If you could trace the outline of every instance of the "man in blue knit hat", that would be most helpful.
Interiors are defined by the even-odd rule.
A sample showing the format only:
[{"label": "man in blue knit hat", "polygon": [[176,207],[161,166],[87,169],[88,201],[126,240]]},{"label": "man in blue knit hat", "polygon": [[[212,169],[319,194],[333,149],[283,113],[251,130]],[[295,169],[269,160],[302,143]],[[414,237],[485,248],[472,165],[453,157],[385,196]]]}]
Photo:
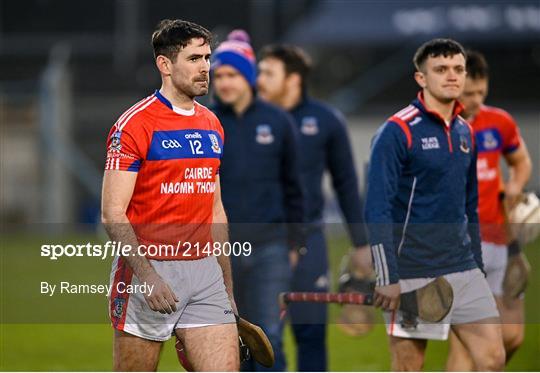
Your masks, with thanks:
[{"label": "man in blue knit hat", "polygon": [[[231,242],[249,243],[253,247],[250,255],[232,256],[234,291],[239,312],[247,319],[263,328],[269,338],[275,353],[275,364],[272,370],[285,370],[286,366],[282,346],[282,324],[279,318],[278,294],[290,290],[291,270],[288,259],[290,250],[297,250],[304,246],[304,237],[300,225],[304,220],[303,190],[301,186],[298,157],[298,134],[292,118],[287,113],[272,105],[259,100],[255,95],[256,71],[255,56],[249,42],[249,36],[243,31],[237,30],[228,35],[228,39],[217,48],[212,59],[211,71],[217,103],[212,109],[221,121],[225,134],[225,147],[220,170],[222,197],[225,209],[228,216]],[[242,368],[246,370],[262,370],[265,368],[249,360]]]}]

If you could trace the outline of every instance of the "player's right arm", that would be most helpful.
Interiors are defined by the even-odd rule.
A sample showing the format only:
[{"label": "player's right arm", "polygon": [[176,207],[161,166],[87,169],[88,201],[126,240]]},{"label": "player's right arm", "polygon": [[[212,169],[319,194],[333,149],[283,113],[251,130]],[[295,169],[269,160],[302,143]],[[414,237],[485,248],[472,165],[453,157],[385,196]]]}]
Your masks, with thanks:
[{"label": "player's right arm", "polygon": [[171,313],[177,310],[175,302],[179,301],[174,293],[163,279],[156,272],[146,257],[137,252],[138,242],[134,231],[127,217],[126,212],[133,193],[137,177],[137,173],[132,171],[106,170],[104,174],[102,193],[102,222],[111,240],[124,244],[130,245],[132,249],[130,255],[124,256],[124,258],[142,284],[143,282],[150,286],[154,285],[151,294],[145,294],[145,298],[150,308],[161,313]]},{"label": "player's right arm", "polygon": [[505,153],[504,157],[510,169],[510,177],[505,188],[505,198],[507,198],[509,206],[512,207],[517,201],[519,196],[522,192],[530,177],[532,172],[532,163],[525,143],[521,139],[522,143],[515,151],[509,153]]},{"label": "player's right arm", "polygon": [[379,130],[375,136],[372,143],[368,176],[368,184],[365,209],[365,218],[369,234],[369,239],[377,278],[375,292],[374,304],[388,310],[396,310],[399,306],[400,287],[397,261],[393,239],[392,199],[397,195],[398,182],[408,155],[409,140],[404,131],[397,123],[387,122]]}]

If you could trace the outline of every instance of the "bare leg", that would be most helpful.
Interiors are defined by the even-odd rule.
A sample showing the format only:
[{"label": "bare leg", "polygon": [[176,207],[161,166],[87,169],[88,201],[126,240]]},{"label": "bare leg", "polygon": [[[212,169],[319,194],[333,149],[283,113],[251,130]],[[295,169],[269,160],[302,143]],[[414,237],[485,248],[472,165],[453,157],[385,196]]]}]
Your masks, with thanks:
[{"label": "bare leg", "polygon": [[456,335],[466,348],[477,370],[482,371],[503,371],[505,364],[505,352],[502,337],[502,329],[499,318],[489,318],[477,322],[457,325],[452,325],[452,329]]},{"label": "bare leg", "polygon": [[425,339],[412,339],[390,336],[390,346],[392,365],[391,367],[392,371],[421,371],[424,363],[425,353],[427,342]]},{"label": "bare leg", "polygon": [[158,365],[162,342],[150,341],[121,331],[115,330],[113,340],[113,371],[156,371]]},{"label": "bare leg", "polygon": [[[502,335],[504,346],[506,353],[506,362],[508,362],[517,349],[521,346],[524,336],[524,303],[522,299],[513,300],[509,303],[504,303],[500,297],[495,297],[501,317]],[[474,370],[474,364],[472,359],[467,350],[453,332],[451,332],[449,342],[450,342],[448,358],[446,368],[447,371],[467,371]]]},{"label": "bare leg", "polygon": [[195,371],[239,371],[240,366],[239,359],[239,343],[237,327],[236,323],[225,324],[201,327],[176,329],[176,334],[183,344],[190,363]]},{"label": "bare leg", "polygon": [[456,335],[453,331],[450,331],[449,340],[449,351],[446,366],[446,371],[471,371],[475,370],[474,363],[469,353],[463,344]]},{"label": "bare leg", "polygon": [[506,352],[506,362],[508,362],[512,356],[521,345],[523,343],[524,335],[524,303],[523,299],[515,299],[504,303],[500,297],[496,297],[497,304],[501,317],[503,341]]}]

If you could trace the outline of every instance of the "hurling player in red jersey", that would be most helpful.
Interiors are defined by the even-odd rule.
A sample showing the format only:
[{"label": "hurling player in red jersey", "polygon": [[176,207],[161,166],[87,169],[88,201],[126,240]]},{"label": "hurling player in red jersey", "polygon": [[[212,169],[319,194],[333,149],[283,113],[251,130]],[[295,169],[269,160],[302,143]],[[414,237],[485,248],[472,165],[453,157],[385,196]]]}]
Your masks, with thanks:
[{"label": "hurling player in red jersey", "polygon": [[[481,226],[482,246],[482,253],[486,278],[495,297],[500,314],[507,361],[522,343],[524,335],[524,303],[522,298],[514,299],[503,298],[503,290],[502,285],[509,255],[520,249],[515,241],[511,243],[506,233],[504,204],[511,207],[521,193],[531,174],[531,162],[526,146],[521,137],[517,125],[511,116],[504,110],[484,105],[488,90],[488,66],[483,55],[471,50],[467,54],[467,77],[464,91],[460,99],[466,108],[464,115],[474,129],[478,152],[477,168],[479,199],[479,218]],[[447,370],[469,371],[475,368],[470,356],[456,336],[452,334],[450,340],[450,351],[447,366]],[[505,160],[510,170],[510,178],[504,183],[500,166],[501,157]]]},{"label": "hurling player in red jersey", "polygon": [[[153,371],[157,369],[162,343],[175,334],[183,343],[194,369],[205,371],[237,371],[239,367],[238,333],[234,315],[236,308],[233,297],[231,269],[229,258],[223,255],[203,251],[203,245],[195,250],[194,243],[222,243],[228,240],[226,228],[227,219],[222,205],[218,171],[223,147],[223,131],[219,121],[208,109],[193,100],[208,93],[212,33],[200,25],[180,20],[163,20],[152,35],[155,62],[162,79],[161,89],[128,109],[118,120],[110,131],[102,194],[102,220],[111,240],[133,247],[128,255],[123,254],[115,258],[111,275],[110,316],[114,328],[113,351],[114,370],[123,371]],[[161,245],[167,250],[150,252],[150,247]],[[141,290],[128,292],[128,288]]]}]

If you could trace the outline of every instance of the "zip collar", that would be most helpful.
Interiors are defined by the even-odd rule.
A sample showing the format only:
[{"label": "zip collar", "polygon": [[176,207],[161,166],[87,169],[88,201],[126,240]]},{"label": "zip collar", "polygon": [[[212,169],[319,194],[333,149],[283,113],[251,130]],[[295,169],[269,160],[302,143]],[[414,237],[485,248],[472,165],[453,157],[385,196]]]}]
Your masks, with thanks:
[{"label": "zip collar", "polygon": [[[416,106],[418,108],[425,113],[435,118],[435,119],[446,127],[447,127],[446,123],[443,117],[438,113],[427,108],[424,100],[424,96],[422,90],[418,94],[416,99],[412,101],[412,105]],[[451,125],[460,113],[464,110],[464,106],[460,102],[456,100],[454,106],[451,119],[449,124]]]}]

